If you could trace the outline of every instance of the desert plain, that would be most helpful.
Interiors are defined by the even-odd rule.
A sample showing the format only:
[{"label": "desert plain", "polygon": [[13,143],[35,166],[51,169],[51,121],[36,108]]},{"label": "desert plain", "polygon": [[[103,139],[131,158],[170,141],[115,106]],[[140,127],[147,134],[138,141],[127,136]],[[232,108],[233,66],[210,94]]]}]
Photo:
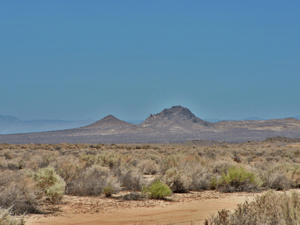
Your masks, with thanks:
[{"label": "desert plain", "polygon": [[232,224],[300,224],[300,197],[298,193],[300,186],[300,141],[299,137],[300,121],[292,118],[258,121],[224,121],[213,123],[201,120],[188,109],[178,105],[154,115],[150,115],[143,123],[137,125],[128,123],[110,115],[90,125],[78,128],[57,131],[17,134],[0,135],[0,192],[1,220],[5,224],[94,224],[203,224],[207,225]]},{"label": "desert plain", "polygon": [[[300,186],[300,140],[281,137],[275,137],[260,141],[250,141],[242,143],[232,143],[197,140],[171,144],[70,144],[66,143],[56,144],[0,144],[1,187],[0,200],[2,207],[11,208],[12,214],[17,214],[19,219],[25,213],[24,219],[27,224],[130,224],[218,224],[204,220],[211,218],[212,214],[216,215],[224,209],[234,213],[240,203],[245,205],[245,201],[252,202],[255,198],[271,191],[275,196],[290,195],[293,189],[297,194]],[[151,193],[142,190],[158,180],[163,181],[173,192],[160,198],[151,197]],[[53,193],[45,188],[56,177],[43,176],[41,171],[51,168],[63,183],[63,190],[59,193],[59,185]],[[248,174],[248,178],[243,180],[236,177],[234,181],[226,180],[230,174],[238,171]],[[109,192],[105,191],[105,187],[110,187]],[[36,185],[42,183],[47,185]]]}]

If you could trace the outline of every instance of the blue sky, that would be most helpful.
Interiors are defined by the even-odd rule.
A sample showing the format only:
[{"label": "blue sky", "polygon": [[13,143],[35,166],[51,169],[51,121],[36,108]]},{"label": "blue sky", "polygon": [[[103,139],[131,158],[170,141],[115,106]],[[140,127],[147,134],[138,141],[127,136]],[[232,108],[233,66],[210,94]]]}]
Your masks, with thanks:
[{"label": "blue sky", "polygon": [[23,120],[40,119],[61,119],[65,120],[100,119],[110,113],[123,120],[142,120],[149,116],[173,105],[181,105],[190,109],[197,117],[204,118],[237,119],[253,116],[264,118],[281,118],[300,115],[300,1],[257,0],[245,1],[203,1],[147,0],[143,1],[119,0],[93,1],[17,0],[13,1],[3,0],[0,4],[0,115],[13,115]]}]

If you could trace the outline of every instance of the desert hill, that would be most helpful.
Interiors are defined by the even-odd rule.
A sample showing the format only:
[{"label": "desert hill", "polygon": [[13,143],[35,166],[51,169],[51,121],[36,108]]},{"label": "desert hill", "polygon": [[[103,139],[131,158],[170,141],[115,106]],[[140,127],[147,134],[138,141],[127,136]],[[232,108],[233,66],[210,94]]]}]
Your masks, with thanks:
[{"label": "desert hill", "polygon": [[179,106],[173,106],[173,107],[169,109],[165,109],[161,112],[157,114],[154,115],[150,114],[150,116],[140,125],[143,127],[151,126],[158,127],[178,126],[187,127],[191,127],[196,125],[200,126],[209,127],[214,127],[213,123],[208,122],[202,120],[194,115],[189,109]]},{"label": "desert hill", "polygon": [[129,126],[134,125],[132,124],[118,119],[112,115],[109,115],[94,123],[87,126],[82,127],[82,129],[102,129],[113,128],[117,128]]},{"label": "desert hill", "polygon": [[140,124],[135,125],[118,119],[111,115],[107,116],[100,120],[92,124],[83,127],[65,130],[46,132],[29,133],[23,134],[0,135],[0,143],[59,143],[63,142],[74,143],[180,143],[195,140],[206,140],[222,142],[242,142],[252,140],[257,141],[261,141],[269,137],[283,136],[289,138],[300,138],[300,121],[294,118],[290,118],[274,120],[231,121],[224,121],[212,123],[202,120],[194,115],[190,110],[181,106],[175,106],[154,115],[150,115],[145,121]]}]

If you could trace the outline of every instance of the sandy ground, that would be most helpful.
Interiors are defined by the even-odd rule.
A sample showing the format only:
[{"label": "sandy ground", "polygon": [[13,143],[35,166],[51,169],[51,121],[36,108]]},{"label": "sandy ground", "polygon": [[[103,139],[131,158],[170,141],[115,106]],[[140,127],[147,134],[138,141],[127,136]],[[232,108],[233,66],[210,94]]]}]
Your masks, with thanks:
[{"label": "sandy ground", "polygon": [[[142,200],[123,200],[118,196],[112,198],[98,197],[86,197],[64,196],[64,204],[56,205],[56,212],[46,215],[26,215],[26,225],[52,225],[56,224],[73,225],[81,225],[85,224],[94,225],[98,224],[117,225],[121,225],[158,224],[203,224],[205,218],[207,218],[212,214],[222,209],[232,210],[236,208],[237,204],[242,203],[247,199],[251,201],[255,195],[250,193],[234,193],[226,194],[213,191],[207,191],[203,192],[194,192],[186,194],[174,194],[169,201],[163,200],[152,200],[148,199]],[[120,194],[125,195],[126,191]]]}]

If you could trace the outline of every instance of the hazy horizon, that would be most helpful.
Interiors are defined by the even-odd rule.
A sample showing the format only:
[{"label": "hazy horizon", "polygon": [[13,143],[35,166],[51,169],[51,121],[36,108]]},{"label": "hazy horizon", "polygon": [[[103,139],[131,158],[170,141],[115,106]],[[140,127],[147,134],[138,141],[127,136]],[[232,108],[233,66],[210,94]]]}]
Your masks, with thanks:
[{"label": "hazy horizon", "polygon": [[15,1],[0,1],[0,33],[2,40],[0,44],[1,51],[0,56],[0,115],[12,115],[21,120],[82,120],[91,119],[98,120],[110,114],[122,120],[144,120],[151,114],[155,114],[174,105],[181,105],[189,109],[200,119],[212,118],[227,120],[254,117],[270,119],[300,116],[300,75],[300,32],[298,28],[300,23],[300,2],[296,1],[283,2],[279,1],[190,1],[165,0],[141,1],[134,0],[122,1],[118,0],[110,1],[57,1],[17,0]]}]

